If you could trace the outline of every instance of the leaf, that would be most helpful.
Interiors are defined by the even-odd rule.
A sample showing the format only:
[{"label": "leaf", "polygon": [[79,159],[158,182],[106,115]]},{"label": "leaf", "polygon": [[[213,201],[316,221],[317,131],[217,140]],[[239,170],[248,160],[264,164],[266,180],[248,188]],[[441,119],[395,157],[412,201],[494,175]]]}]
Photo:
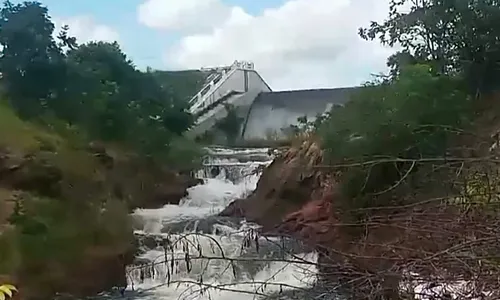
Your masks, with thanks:
[{"label": "leaf", "polygon": [[3,286],[0,286],[0,293],[3,294],[8,295],[6,296],[12,297],[12,291],[9,289]]},{"label": "leaf", "polygon": [[0,300],[1,300],[5,299],[5,295],[7,295],[9,298],[12,297],[13,294],[12,291],[17,291],[17,290],[13,285],[7,284],[5,284],[0,286]]},{"label": "leaf", "polygon": [[8,284],[4,284],[0,286],[0,289],[4,288],[4,287],[12,291],[17,291],[17,288],[15,286]]}]

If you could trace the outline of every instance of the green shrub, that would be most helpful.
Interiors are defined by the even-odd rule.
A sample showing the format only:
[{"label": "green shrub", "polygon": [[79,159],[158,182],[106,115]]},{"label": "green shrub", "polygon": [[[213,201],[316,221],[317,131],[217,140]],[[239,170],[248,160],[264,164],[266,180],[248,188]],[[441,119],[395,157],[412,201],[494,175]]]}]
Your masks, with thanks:
[{"label": "green shrub", "polygon": [[202,159],[206,153],[201,146],[194,141],[187,138],[181,137],[175,137],[171,142],[169,146],[165,157],[165,161],[167,165],[176,169],[183,171],[187,171],[199,168],[202,162]]},{"label": "green shrub", "polygon": [[472,101],[463,89],[460,78],[433,75],[427,65],[414,65],[404,68],[399,76],[390,82],[378,82],[372,83],[361,89],[357,95],[343,107],[333,109],[328,119],[320,126],[318,133],[322,139],[327,163],[334,165],[342,164],[351,166],[342,168],[342,190],[349,200],[348,208],[354,208],[394,204],[394,197],[379,198],[374,196],[395,185],[415,164],[407,160],[426,158],[445,157],[454,138],[460,130],[468,126],[473,116]]},{"label": "green shrub", "polygon": [[10,223],[16,226],[0,238],[0,244],[4,246],[1,252],[0,266],[5,269],[0,271],[25,270],[37,266],[51,266],[59,264],[64,266],[73,265],[81,259],[87,250],[93,247],[105,246],[118,254],[126,251],[133,239],[131,228],[131,221],[126,208],[122,203],[111,200],[102,205],[91,202],[80,203],[68,200],[61,200],[35,197],[26,193],[19,201],[16,209],[10,219]]}]

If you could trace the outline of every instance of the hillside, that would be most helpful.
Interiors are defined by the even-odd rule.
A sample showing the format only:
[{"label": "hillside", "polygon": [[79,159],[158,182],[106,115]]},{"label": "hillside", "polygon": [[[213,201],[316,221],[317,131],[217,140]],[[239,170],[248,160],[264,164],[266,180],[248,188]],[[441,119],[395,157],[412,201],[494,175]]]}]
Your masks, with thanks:
[{"label": "hillside", "polygon": [[13,283],[19,288],[18,299],[52,299],[57,294],[68,294],[81,298],[126,285],[125,267],[135,256],[135,242],[129,213],[136,208],[158,208],[170,203],[178,203],[186,194],[186,189],[199,182],[188,176],[190,170],[197,167],[203,153],[200,147],[182,136],[195,120],[187,110],[185,98],[196,93],[203,76],[196,72],[141,72],[116,43],[92,42],[81,44],[69,34],[67,26],[56,34],[48,8],[37,2],[12,3],[7,0],[0,9],[0,66],[2,72],[0,95],[0,284]]},{"label": "hillside", "polygon": [[153,74],[163,88],[170,91],[175,91],[176,96],[180,99],[188,101],[192,97],[202,88],[209,74],[210,73],[197,70],[168,71],[155,70]]},{"label": "hillside", "polygon": [[134,251],[134,240],[128,212],[135,207],[160,207],[166,203],[179,201],[185,194],[187,188],[197,182],[170,171],[161,169],[131,152],[126,152],[115,146],[76,143],[77,138],[54,132],[42,126],[22,121],[8,106],[0,105],[0,213],[0,274],[9,275],[22,289],[23,295],[31,297],[35,294],[46,297],[57,291],[80,295],[94,294],[112,287],[125,284],[124,266],[132,259]]}]

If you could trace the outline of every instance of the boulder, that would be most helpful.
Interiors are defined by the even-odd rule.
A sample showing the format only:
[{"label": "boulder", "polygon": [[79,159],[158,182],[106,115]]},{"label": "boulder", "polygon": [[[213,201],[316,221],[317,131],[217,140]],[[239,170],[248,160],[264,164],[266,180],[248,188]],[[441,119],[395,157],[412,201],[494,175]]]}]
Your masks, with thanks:
[{"label": "boulder", "polygon": [[145,193],[145,197],[141,198],[136,198],[132,206],[142,208],[153,209],[160,208],[167,204],[171,204],[175,205],[179,204],[180,200],[188,194],[187,190],[191,187],[203,183],[202,179],[194,179],[188,175],[168,174],[164,174],[167,178],[162,182],[157,182],[150,193]]}]

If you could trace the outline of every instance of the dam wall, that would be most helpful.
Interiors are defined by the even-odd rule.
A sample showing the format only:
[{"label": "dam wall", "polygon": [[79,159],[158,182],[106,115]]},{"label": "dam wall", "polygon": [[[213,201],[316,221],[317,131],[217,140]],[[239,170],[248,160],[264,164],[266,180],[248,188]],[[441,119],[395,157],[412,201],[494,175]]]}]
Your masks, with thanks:
[{"label": "dam wall", "polygon": [[342,105],[347,102],[354,91],[359,88],[349,88],[321,89],[272,92],[263,92],[259,93],[251,105],[243,125],[241,138],[244,141],[270,139],[282,139],[287,136],[286,131],[292,125],[297,125],[300,117],[306,116],[308,120],[314,120],[318,114],[322,114],[331,110],[334,105]]}]

